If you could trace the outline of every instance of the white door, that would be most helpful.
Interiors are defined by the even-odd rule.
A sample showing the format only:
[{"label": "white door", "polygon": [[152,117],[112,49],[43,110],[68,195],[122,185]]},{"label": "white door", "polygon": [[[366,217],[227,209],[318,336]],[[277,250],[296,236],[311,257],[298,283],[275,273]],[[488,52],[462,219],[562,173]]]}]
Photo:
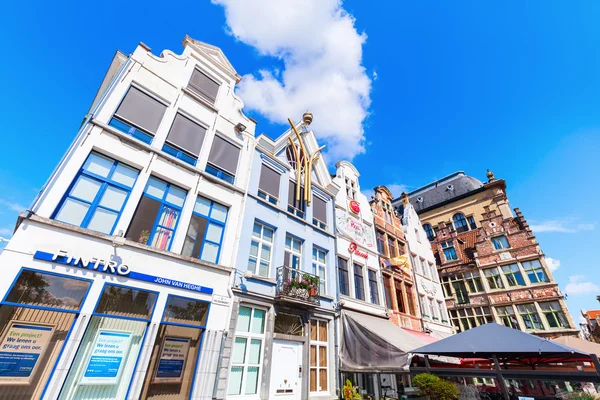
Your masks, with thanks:
[{"label": "white door", "polygon": [[271,370],[270,391],[270,399],[301,399],[302,374],[302,353],[303,343],[283,341],[275,340],[273,344],[273,353]]}]

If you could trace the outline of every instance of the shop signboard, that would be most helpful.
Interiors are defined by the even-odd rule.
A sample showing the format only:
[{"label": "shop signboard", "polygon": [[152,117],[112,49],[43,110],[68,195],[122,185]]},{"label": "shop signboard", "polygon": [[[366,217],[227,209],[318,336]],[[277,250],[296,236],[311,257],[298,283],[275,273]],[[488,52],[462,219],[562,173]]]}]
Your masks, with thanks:
[{"label": "shop signboard", "polygon": [[154,376],[153,383],[180,383],[183,379],[184,368],[186,363],[191,341],[191,338],[181,337],[166,336],[163,341],[159,360]]},{"label": "shop signboard", "polygon": [[132,339],[133,332],[103,329],[99,329],[93,344],[90,356],[82,378],[79,384],[86,385],[112,385],[117,384],[126,363]]},{"label": "shop signboard", "polygon": [[55,325],[40,324],[14,320],[9,323],[8,328],[0,344],[0,384],[26,384],[30,383],[43,355],[47,349],[55,329]]},{"label": "shop signboard", "polygon": [[356,243],[368,249],[374,248],[374,244],[372,232],[372,229],[367,226],[355,218],[349,215],[348,213],[336,210],[336,225],[337,231],[346,236]]}]

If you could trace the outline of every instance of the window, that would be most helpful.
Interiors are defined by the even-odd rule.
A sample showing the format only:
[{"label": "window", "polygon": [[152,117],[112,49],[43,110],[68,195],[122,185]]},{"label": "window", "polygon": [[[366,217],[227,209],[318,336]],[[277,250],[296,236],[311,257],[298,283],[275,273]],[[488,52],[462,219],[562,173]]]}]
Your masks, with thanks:
[{"label": "window", "polygon": [[458,234],[459,233],[464,232],[469,230],[464,214],[460,213],[453,215],[453,217],[454,227]]},{"label": "window", "polygon": [[386,202],[382,202],[382,203],[384,214],[385,221],[390,224],[393,224],[393,218],[394,212],[391,205],[390,204]]},{"label": "window", "polygon": [[520,327],[517,319],[512,305],[508,306],[496,307],[496,312],[502,324],[508,327],[515,329],[520,329]]},{"label": "window", "polygon": [[411,254],[410,256],[411,260],[411,263],[417,274],[422,275],[425,273],[422,271],[421,264],[417,261],[417,257],[415,255]]},{"label": "window", "polygon": [[183,115],[178,113],[175,118],[163,147],[163,151],[187,163],[195,166],[202,146],[207,129]]},{"label": "window", "polygon": [[313,209],[312,207],[313,215],[313,225],[314,225],[322,229],[326,229],[327,225],[327,202],[319,197],[317,196],[313,196]]},{"label": "window", "polygon": [[196,201],[194,208],[193,213],[183,246],[182,255],[198,258],[207,262],[218,263],[225,227],[228,211],[227,207],[203,197],[199,196]]},{"label": "window", "polygon": [[165,105],[132,85],[117,109],[109,125],[143,142],[149,144],[152,142],[154,135],[157,131],[166,109]]},{"label": "window", "polygon": [[435,264],[431,263],[428,263],[429,268],[431,275],[431,279],[434,281],[439,282],[439,278]]},{"label": "window", "polygon": [[469,225],[471,231],[477,228],[477,226],[475,220],[473,216],[469,216],[468,218],[467,216],[467,221]]},{"label": "window", "polygon": [[431,278],[429,269],[428,268],[424,260],[425,259],[419,258],[420,268],[423,272],[423,275],[426,277]]},{"label": "window", "polygon": [[349,296],[350,295],[349,286],[349,281],[348,262],[346,259],[339,257],[337,258],[338,270],[338,276],[340,288],[340,293],[344,295]]},{"label": "window", "polygon": [[476,317],[478,322],[478,325],[482,325],[489,322],[493,322],[493,318],[491,314],[491,311],[489,307],[477,307],[473,310],[475,310]]},{"label": "window", "polygon": [[423,317],[429,318],[431,316],[431,312],[429,303],[428,303],[426,298],[425,295],[419,295],[419,299],[421,307],[422,313],[423,313]]},{"label": "window", "polygon": [[388,241],[389,257],[392,258],[397,257],[398,255],[398,251],[396,243],[396,239],[392,237],[388,234]]},{"label": "window", "polygon": [[171,245],[174,234],[187,192],[184,190],[164,181],[154,177],[150,177],[145,189],[144,194],[136,210],[126,236],[128,239],[163,250],[169,250]]},{"label": "window", "polygon": [[385,241],[385,235],[382,231],[376,230],[376,235],[378,251],[381,255],[386,256],[387,256],[387,249]]},{"label": "window", "polygon": [[443,302],[439,301],[437,301],[437,305],[439,312],[440,317],[442,322],[448,322],[448,318],[444,308]]},{"label": "window", "polygon": [[132,188],[138,176],[139,171],[117,161],[93,152],[88,157],[54,215],[54,219],[63,222],[107,234],[112,234],[121,213]]},{"label": "window", "polygon": [[478,293],[483,292],[483,285],[478,271],[474,271],[472,272],[459,273],[451,276],[446,276],[442,278],[443,286],[446,297],[452,297],[452,288],[454,288],[454,292],[459,300],[459,302],[464,301],[468,302],[468,293]]},{"label": "window", "polygon": [[375,304],[379,304],[379,294],[378,287],[377,272],[369,269],[368,272],[369,285],[370,295],[370,299],[371,303]]},{"label": "window", "polygon": [[531,303],[529,304],[525,304],[517,305],[517,309],[524,323],[527,330],[536,329],[544,329],[543,325],[540,319],[539,315],[535,306],[535,304]]},{"label": "window", "polygon": [[504,288],[504,285],[502,281],[500,272],[499,272],[498,268],[494,267],[494,268],[487,269],[483,271],[487,281],[490,288],[491,289],[500,289]]},{"label": "window", "polygon": [[493,317],[491,315],[491,311],[489,307],[476,307],[472,308],[467,308],[456,310],[451,310],[451,319],[454,326],[461,332],[493,321]]},{"label": "window", "polygon": [[356,198],[357,186],[355,182],[351,179],[347,178],[345,178],[346,190],[347,198],[353,200],[357,199]]},{"label": "window", "polygon": [[499,236],[491,239],[495,249],[498,250],[510,248],[506,236]]},{"label": "window", "polygon": [[538,303],[543,313],[550,328],[570,328],[570,325],[558,301],[553,301],[549,302]]},{"label": "window", "polygon": [[245,306],[240,306],[237,321],[233,347],[231,355],[231,367],[227,394],[234,395],[246,394],[247,395],[258,394],[260,377],[260,371],[262,364],[266,315],[266,311],[257,308]]},{"label": "window", "polygon": [[301,184],[300,189],[300,199],[298,202],[296,199],[296,182],[289,180],[288,205],[288,212],[289,212],[301,218],[304,218],[305,212],[304,192],[304,188]]},{"label": "window", "polygon": [[414,298],[412,286],[405,283],[405,287],[407,300],[408,310],[407,308],[406,312],[411,315],[416,316],[417,314],[414,302]]},{"label": "window", "polygon": [[399,311],[403,313],[406,313],[405,303],[404,296],[402,288],[402,284],[399,280],[395,280],[395,289],[396,299],[398,307],[397,311]]},{"label": "window", "polygon": [[274,237],[274,230],[258,222],[254,222],[248,265],[248,271],[263,277],[270,277],[270,269],[272,248]]},{"label": "window", "polygon": [[526,284],[523,277],[521,272],[517,264],[506,265],[501,267],[505,277],[507,280],[509,286],[525,286]]},{"label": "window", "polygon": [[467,304],[470,302],[469,299],[468,292],[464,281],[457,281],[452,284],[456,298],[456,300],[458,304]]},{"label": "window", "polygon": [[529,279],[532,284],[539,283],[549,282],[549,280],[545,272],[545,271],[540,262],[539,259],[529,261],[525,261],[521,263]]},{"label": "window", "polygon": [[355,294],[355,298],[356,298],[360,300],[365,300],[364,286],[363,273],[363,268],[361,265],[354,263],[354,278]]},{"label": "window", "polygon": [[471,272],[467,272],[463,274],[464,279],[467,284],[467,286],[469,293],[474,293],[483,292],[484,290],[480,275],[478,271]]},{"label": "window", "polygon": [[219,84],[207,75],[199,70],[195,68],[187,87],[195,93],[199,95],[204,99],[213,104],[215,103],[217,94],[219,89]]},{"label": "window", "polygon": [[319,276],[320,291],[320,295],[324,295],[327,293],[326,290],[326,252],[319,248],[313,246],[312,257],[312,261],[313,275]]},{"label": "window", "polygon": [[302,243],[301,240],[290,235],[287,235],[286,238],[284,260],[284,265],[293,269],[301,270]]},{"label": "window", "polygon": [[386,305],[388,309],[393,309],[392,294],[391,280],[389,276],[385,275],[384,276],[384,289],[385,295]]},{"label": "window", "polygon": [[446,241],[442,243],[442,247],[446,261],[452,261],[457,260],[457,255],[455,249],[453,245],[453,241]]},{"label": "window", "polygon": [[310,329],[310,369],[309,380],[310,392],[328,392],[328,330],[327,321],[312,319]]},{"label": "window", "polygon": [[428,239],[428,240],[433,241],[433,240],[435,237],[433,230],[431,225],[427,223],[428,224],[423,224],[423,228],[425,232]]},{"label": "window", "polygon": [[259,183],[258,196],[269,202],[273,204],[278,204],[280,184],[281,175],[277,172],[270,168],[263,163],[261,166],[261,173]]},{"label": "window", "polygon": [[218,136],[215,136],[211,150],[209,154],[208,161],[205,171],[210,174],[219,178],[228,183],[233,184],[234,182],[238,164],[240,149],[231,143]]}]

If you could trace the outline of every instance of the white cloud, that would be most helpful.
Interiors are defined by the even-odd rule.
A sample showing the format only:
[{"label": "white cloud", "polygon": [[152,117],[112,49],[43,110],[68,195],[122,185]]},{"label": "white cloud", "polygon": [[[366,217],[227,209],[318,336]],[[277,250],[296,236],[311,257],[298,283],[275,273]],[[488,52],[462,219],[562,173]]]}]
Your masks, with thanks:
[{"label": "white cloud", "polygon": [[4,199],[0,199],[0,206],[3,206],[8,208],[13,211],[20,212],[26,211],[27,207],[21,204],[14,202],[9,201]]},{"label": "white cloud", "polygon": [[569,283],[565,287],[564,292],[570,296],[587,295],[591,294],[600,295],[600,287],[592,282],[587,280],[584,275],[569,276]]},{"label": "white cloud", "polygon": [[211,0],[216,4],[224,6],[228,32],[238,40],[256,48],[261,55],[273,56],[281,60],[284,66],[282,70],[276,71],[276,66],[258,71],[257,75],[244,75],[237,92],[249,109],[255,110],[272,122],[287,124],[288,116],[297,121],[307,109],[313,113],[315,122],[311,125],[320,141],[324,140],[328,146],[329,162],[335,162],[340,159],[348,159],[365,152],[365,139],[363,126],[370,104],[371,81],[362,65],[362,47],[366,40],[366,34],[358,33],[354,25],[354,18],[343,9],[340,0]]},{"label": "white cloud", "polygon": [[560,266],[561,263],[560,260],[551,258],[550,257],[546,257],[546,263],[548,267],[551,272],[555,272]]},{"label": "white cloud", "polygon": [[576,232],[594,230],[596,225],[593,223],[583,223],[579,222],[574,218],[567,218],[560,220],[550,220],[538,222],[532,222],[530,227],[534,233],[549,232],[574,233]]}]

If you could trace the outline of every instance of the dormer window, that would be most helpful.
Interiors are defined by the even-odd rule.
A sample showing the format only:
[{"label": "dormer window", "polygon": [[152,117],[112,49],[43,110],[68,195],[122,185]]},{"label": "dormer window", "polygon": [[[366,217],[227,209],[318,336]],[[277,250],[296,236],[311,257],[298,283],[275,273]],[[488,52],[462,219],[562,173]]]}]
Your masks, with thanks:
[{"label": "dormer window", "polygon": [[422,203],[423,201],[423,197],[419,196],[418,198],[417,196],[417,202]]},{"label": "dormer window", "polygon": [[357,185],[356,182],[349,178],[345,178],[345,179],[347,198],[352,200],[356,200]]},{"label": "dormer window", "polygon": [[188,84],[188,89],[189,89],[213,105],[215,103],[217,95],[219,88],[219,84],[214,80],[204,73],[199,70],[200,69],[195,69],[190,80]]}]

